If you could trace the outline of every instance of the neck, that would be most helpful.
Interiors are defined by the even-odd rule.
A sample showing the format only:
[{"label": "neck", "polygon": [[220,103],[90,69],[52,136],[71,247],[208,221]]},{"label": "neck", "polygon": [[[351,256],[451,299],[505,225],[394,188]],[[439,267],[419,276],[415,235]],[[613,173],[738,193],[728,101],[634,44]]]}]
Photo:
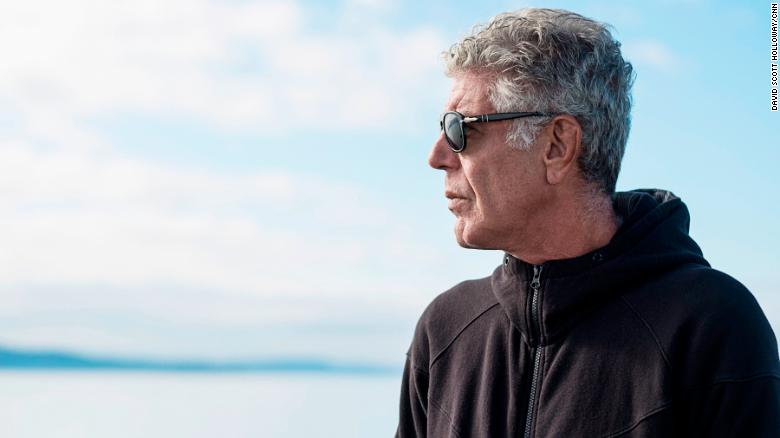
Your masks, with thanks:
[{"label": "neck", "polygon": [[579,196],[557,202],[552,204],[549,213],[545,215],[548,219],[538,222],[544,225],[531,234],[539,237],[531,241],[527,241],[516,250],[510,249],[506,251],[513,256],[530,264],[539,265],[547,261],[572,258],[580,256],[607,245],[620,227],[622,220],[614,211],[610,196],[600,194],[596,196]]}]

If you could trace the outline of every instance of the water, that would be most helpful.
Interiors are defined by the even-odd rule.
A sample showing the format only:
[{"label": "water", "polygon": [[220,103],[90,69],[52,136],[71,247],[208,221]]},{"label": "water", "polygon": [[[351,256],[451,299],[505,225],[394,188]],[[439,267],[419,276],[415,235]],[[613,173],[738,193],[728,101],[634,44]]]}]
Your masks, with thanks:
[{"label": "water", "polygon": [[392,437],[396,428],[400,377],[396,375],[234,374],[47,372],[0,372],[0,434],[3,438],[130,437],[185,437],[189,438],[242,437],[296,438],[309,437]]}]

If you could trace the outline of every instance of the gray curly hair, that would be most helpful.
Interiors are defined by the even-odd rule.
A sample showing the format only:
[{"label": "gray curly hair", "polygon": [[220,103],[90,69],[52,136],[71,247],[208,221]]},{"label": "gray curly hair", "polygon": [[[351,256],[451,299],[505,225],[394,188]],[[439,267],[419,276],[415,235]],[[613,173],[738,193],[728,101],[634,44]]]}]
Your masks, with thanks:
[{"label": "gray curly hair", "polygon": [[[449,77],[464,73],[489,74],[492,80],[488,97],[497,111],[541,111],[571,114],[582,126],[582,152],[577,162],[585,180],[608,195],[614,192],[630,128],[631,88],[634,78],[633,67],[621,56],[620,43],[613,38],[608,26],[569,11],[552,9],[525,9],[498,15],[485,25],[476,26],[472,33],[443,53]],[[513,122],[514,126],[508,130],[507,141],[515,147],[529,149],[545,120],[520,119]]]}]

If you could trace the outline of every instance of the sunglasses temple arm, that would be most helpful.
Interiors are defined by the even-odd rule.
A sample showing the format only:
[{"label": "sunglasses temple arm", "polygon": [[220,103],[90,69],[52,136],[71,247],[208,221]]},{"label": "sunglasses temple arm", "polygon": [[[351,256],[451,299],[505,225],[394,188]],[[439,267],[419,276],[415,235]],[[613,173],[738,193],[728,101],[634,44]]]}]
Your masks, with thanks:
[{"label": "sunglasses temple arm", "polygon": [[507,120],[521,117],[525,117],[535,115],[544,115],[540,113],[507,113],[505,114],[485,114],[476,116],[464,117],[463,120],[464,123],[484,122]]}]

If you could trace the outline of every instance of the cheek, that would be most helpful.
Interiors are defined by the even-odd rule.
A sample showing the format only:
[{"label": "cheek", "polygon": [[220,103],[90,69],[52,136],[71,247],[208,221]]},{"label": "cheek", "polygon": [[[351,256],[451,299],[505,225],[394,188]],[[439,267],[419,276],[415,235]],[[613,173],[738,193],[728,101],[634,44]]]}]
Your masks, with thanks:
[{"label": "cheek", "polygon": [[478,198],[481,191],[480,185],[481,186],[483,177],[481,174],[480,169],[470,163],[463,163],[462,166],[463,171],[462,173],[464,186],[463,189],[466,190],[471,197]]},{"label": "cheek", "polygon": [[525,174],[527,169],[518,168],[515,164],[506,160],[502,162],[493,162],[490,170],[483,167],[469,169],[466,175],[475,200],[476,208],[485,219],[496,219],[504,213],[518,207],[526,196],[529,189],[529,175]]},{"label": "cheek", "polygon": [[467,174],[467,180],[477,209],[484,212],[493,208],[497,200],[496,197],[500,195],[500,181],[496,179],[495,175],[489,172],[474,171]]}]

